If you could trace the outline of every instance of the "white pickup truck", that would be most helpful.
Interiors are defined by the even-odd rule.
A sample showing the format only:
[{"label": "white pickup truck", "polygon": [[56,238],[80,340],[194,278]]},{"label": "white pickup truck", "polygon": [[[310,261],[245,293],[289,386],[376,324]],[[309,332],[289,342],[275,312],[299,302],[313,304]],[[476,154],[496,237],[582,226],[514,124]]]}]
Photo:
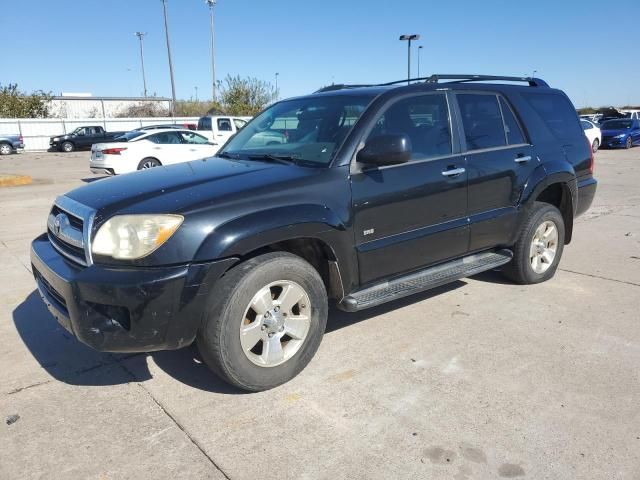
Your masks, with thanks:
[{"label": "white pickup truck", "polygon": [[206,137],[213,143],[220,147],[231,137],[236,134],[239,130],[245,126],[252,117],[228,116],[215,116],[207,115],[199,119],[197,127],[197,132]]}]

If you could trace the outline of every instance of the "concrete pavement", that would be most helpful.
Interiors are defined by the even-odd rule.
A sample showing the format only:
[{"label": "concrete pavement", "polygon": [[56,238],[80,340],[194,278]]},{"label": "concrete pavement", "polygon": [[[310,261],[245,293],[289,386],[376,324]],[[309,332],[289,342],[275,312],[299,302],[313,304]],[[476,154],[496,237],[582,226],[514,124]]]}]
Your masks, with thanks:
[{"label": "concrete pavement", "polygon": [[[268,392],[244,395],[221,382],[204,367],[195,349],[124,356],[98,353],[80,344],[55,323],[35,291],[28,258],[29,241],[44,229],[46,216],[54,197],[95,177],[88,172],[88,152],[24,154],[0,158],[0,174],[31,174],[34,185],[0,189],[0,337],[4,339],[0,362],[0,479],[77,478],[104,479],[137,478],[325,479],[382,478],[476,479],[495,478],[570,479],[640,479],[640,187],[640,147],[627,151],[598,151],[595,172],[600,183],[593,209],[576,222],[573,243],[567,247],[557,277],[541,285],[522,287],[506,282],[493,271],[439,289],[353,315],[332,309],[324,341],[309,367],[292,382]],[[15,413],[21,417],[9,426],[4,420]]]}]

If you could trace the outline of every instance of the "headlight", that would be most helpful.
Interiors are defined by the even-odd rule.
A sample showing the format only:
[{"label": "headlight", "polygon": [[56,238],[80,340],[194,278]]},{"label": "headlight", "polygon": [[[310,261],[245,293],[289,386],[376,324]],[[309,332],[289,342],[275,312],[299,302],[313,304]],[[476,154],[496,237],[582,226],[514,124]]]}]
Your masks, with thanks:
[{"label": "headlight", "polygon": [[54,137],[53,140],[55,142],[60,140],[60,138],[58,137]]},{"label": "headlight", "polygon": [[93,241],[92,248],[93,254],[107,256],[117,259],[139,259],[153,252],[168,240],[175,232],[183,222],[183,217],[179,215],[118,215],[110,219],[100,227]]},{"label": "headlight", "polygon": [[620,138],[618,139],[623,138],[625,137],[625,134],[620,134],[618,135],[617,135],[613,138]]}]

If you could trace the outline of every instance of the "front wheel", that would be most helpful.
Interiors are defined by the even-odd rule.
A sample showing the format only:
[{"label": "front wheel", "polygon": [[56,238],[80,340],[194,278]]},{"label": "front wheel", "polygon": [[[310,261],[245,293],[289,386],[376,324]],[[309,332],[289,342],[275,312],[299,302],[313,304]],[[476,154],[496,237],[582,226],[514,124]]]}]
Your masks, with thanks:
[{"label": "front wheel", "polygon": [[598,139],[597,138],[593,140],[592,147],[592,152],[595,153],[598,151],[600,143]]},{"label": "front wheel", "polygon": [[71,142],[64,142],[61,147],[63,152],[69,153],[74,151],[75,149],[75,147],[73,143]]},{"label": "front wheel", "polygon": [[563,218],[560,212],[555,206],[540,202],[536,202],[522,228],[518,239],[514,247],[514,258],[503,270],[506,276],[517,283],[524,284],[533,284],[545,281],[553,277],[558,266],[563,250],[565,235],[565,227]]},{"label": "front wheel", "polygon": [[301,258],[285,252],[276,252],[258,256],[235,267],[221,278],[212,294],[203,324],[197,336],[197,345],[206,364],[224,380],[244,390],[251,391],[266,390],[287,382],[303,370],[318,349],[326,326],[328,307],[326,289],[320,276],[313,266]]},{"label": "front wheel", "polygon": [[633,141],[631,137],[628,137],[625,144],[625,148],[627,149],[631,149],[633,146]]}]

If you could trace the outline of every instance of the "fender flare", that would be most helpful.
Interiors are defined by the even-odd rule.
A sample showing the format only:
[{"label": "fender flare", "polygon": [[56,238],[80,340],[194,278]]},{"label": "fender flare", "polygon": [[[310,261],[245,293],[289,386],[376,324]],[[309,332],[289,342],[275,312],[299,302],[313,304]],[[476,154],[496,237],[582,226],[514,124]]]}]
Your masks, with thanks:
[{"label": "fender flare", "polygon": [[194,262],[207,261],[212,259],[233,257],[242,258],[256,251],[279,242],[307,238],[321,241],[329,248],[339,266],[343,279],[349,281],[358,275],[353,271],[355,262],[353,258],[352,237],[344,222],[330,209],[324,205],[300,204],[277,207],[250,213],[233,219],[214,228],[201,243],[196,252]]}]

